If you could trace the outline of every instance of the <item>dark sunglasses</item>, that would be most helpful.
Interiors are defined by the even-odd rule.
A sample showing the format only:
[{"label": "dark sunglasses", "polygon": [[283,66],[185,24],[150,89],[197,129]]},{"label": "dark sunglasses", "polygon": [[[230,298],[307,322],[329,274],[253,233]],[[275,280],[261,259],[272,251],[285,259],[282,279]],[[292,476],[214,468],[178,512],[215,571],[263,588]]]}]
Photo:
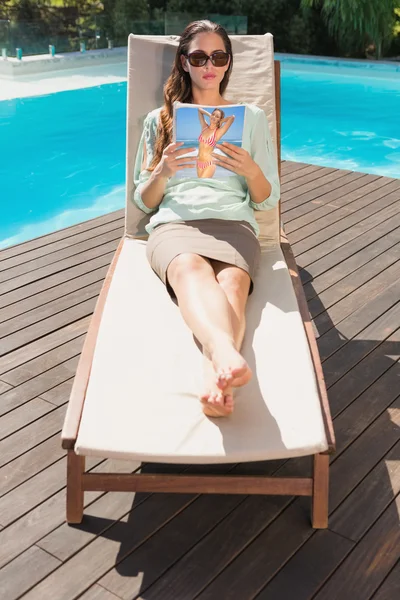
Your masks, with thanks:
[{"label": "dark sunglasses", "polygon": [[215,67],[221,67],[226,66],[229,60],[230,55],[228,53],[221,51],[214,51],[209,57],[205,52],[201,51],[195,51],[185,56],[188,58],[190,65],[196,67],[201,67],[205,65],[209,59]]}]

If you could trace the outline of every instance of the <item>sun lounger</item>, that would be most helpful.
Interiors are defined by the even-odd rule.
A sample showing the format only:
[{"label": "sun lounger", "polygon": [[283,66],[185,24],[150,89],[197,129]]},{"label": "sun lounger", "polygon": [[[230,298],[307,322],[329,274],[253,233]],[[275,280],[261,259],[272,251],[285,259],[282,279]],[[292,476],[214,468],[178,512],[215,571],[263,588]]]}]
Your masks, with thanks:
[{"label": "sun lounger", "polygon": [[[83,515],[83,495],[85,490],[306,495],[313,498],[312,525],[316,528],[327,528],[329,455],[334,449],[334,436],[321,366],[304,295],[290,246],[281,229],[279,208],[257,213],[261,231],[262,258],[247,309],[247,329],[242,351],[254,374],[249,384],[237,390],[234,413],[227,418],[210,419],[203,414],[199,398],[203,377],[201,353],[178,308],[148,264],[145,254],[146,238],[144,227],[149,218],[133,204],[133,165],[144,116],[162,103],[162,85],[168,75],[176,50],[177,38],[130,35],[128,48],[127,189],[126,229],[107,276],[94,313],[76,374],[62,435],[63,448],[68,448],[67,521],[79,524]],[[272,35],[261,36],[232,36],[235,64],[226,97],[233,101],[254,102],[266,111],[277,152],[280,158],[279,63],[274,62]],[[230,463],[284,459],[306,455],[314,458],[313,476],[301,477],[212,475],[85,473],[85,457],[121,458],[153,463],[190,464]]]}]

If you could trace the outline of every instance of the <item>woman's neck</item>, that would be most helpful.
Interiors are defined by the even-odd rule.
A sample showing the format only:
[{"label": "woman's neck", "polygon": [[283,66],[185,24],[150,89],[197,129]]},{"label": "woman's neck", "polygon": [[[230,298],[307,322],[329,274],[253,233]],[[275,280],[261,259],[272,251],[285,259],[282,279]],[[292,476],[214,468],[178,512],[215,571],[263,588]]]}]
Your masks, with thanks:
[{"label": "woman's neck", "polygon": [[192,88],[192,102],[195,104],[210,106],[217,106],[226,103],[222,96],[220,95],[219,91],[215,90],[202,90],[194,86]]}]

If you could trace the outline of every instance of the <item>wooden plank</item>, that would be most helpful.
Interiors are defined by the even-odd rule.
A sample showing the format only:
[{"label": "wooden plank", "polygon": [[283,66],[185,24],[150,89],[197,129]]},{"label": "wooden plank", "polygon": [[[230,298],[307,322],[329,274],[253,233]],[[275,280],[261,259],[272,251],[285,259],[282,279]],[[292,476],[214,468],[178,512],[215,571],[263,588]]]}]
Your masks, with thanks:
[{"label": "wooden plank", "polygon": [[315,317],[318,313],[322,304],[326,310],[337,302],[341,301],[347,296],[358,289],[365,284],[372,280],[378,275],[393,265],[399,266],[400,262],[400,242],[397,245],[391,248],[384,253],[379,255],[375,258],[348,275],[312,299],[308,303],[311,314]]},{"label": "wooden plank", "polygon": [[104,490],[109,491],[139,491],[187,493],[230,494],[270,494],[312,496],[312,478],[286,478],[239,476],[231,476],[220,477],[204,475],[139,475],[135,476],[110,474],[104,475],[84,474],[82,478],[83,485],[85,490],[96,491]]},{"label": "wooden plank", "polygon": [[110,592],[97,584],[92,587],[84,594],[80,596],[80,600],[120,600],[119,598]]},{"label": "wooden plank", "polygon": [[296,600],[309,600],[315,592],[331,575],[343,559],[351,550],[355,544],[348,540],[330,531],[317,531],[307,543],[302,546],[258,595],[256,600],[286,600],[293,597],[294,593]]},{"label": "wooden plank", "polygon": [[343,218],[343,214],[353,214],[354,208],[361,213],[365,210],[376,209],[372,206],[392,192],[399,189],[399,180],[388,180],[381,177],[368,176],[360,177],[349,177],[347,184],[340,188],[330,191],[317,201],[311,201],[309,205],[304,204],[290,213],[290,220],[285,225],[285,230],[294,243],[306,237],[321,228],[322,229],[335,221]]},{"label": "wooden plank", "polygon": [[399,458],[400,440],[341,504],[330,519],[330,529],[335,532],[355,542],[359,541],[371,526],[400,492],[400,463]]},{"label": "wooden plank", "polygon": [[48,574],[59,566],[61,562],[36,546],[32,546],[24,552],[13,561],[0,570],[0,578],[2,582],[0,589],[0,600],[16,600]]},{"label": "wooden plank", "polygon": [[[351,172],[342,170],[344,171],[332,170],[320,177],[316,181],[312,181],[289,191],[283,196],[283,203],[282,214],[284,214],[284,222],[291,220],[291,211],[297,208],[303,204],[320,197],[331,190],[344,186],[348,182],[347,178]],[[290,199],[293,201],[289,203]]]},{"label": "wooden plank", "polygon": [[[107,531],[115,525],[119,527],[118,523],[121,519],[125,522],[134,519],[132,515],[128,516],[131,510],[136,510],[140,504],[150,497],[150,493],[123,494],[117,493],[108,493],[101,496],[86,509],[83,523],[78,527],[71,527],[65,522],[36,543],[51,554],[64,561],[81,550],[100,535],[108,537]],[[141,470],[145,472],[151,471],[156,472],[181,472],[186,469],[183,465],[157,465],[142,465]]]},{"label": "wooden plank", "polygon": [[60,406],[68,401],[71,393],[73,382],[73,377],[48,391],[44,393],[42,393],[41,398],[57,406]]},{"label": "wooden plank", "polygon": [[12,386],[7,383],[3,381],[0,381],[0,394],[5,393],[3,392],[10,390]]},{"label": "wooden plank", "polygon": [[0,251],[0,260],[5,260],[17,255],[29,252],[36,249],[53,243],[61,239],[72,236],[83,231],[88,231],[101,225],[107,222],[111,222],[124,217],[124,210],[122,209],[78,224],[34,239],[11,247]]},{"label": "wooden plank", "polygon": [[[383,210],[396,204],[398,207],[398,201],[400,190],[381,199],[379,203],[375,202],[360,210],[354,214],[348,215],[343,219],[331,224],[327,227],[320,229],[294,245],[293,251],[298,255],[313,249],[323,243],[327,243],[330,239],[334,238],[339,234],[343,235],[343,233],[351,228],[364,223],[369,218],[379,215]],[[393,229],[399,226],[399,220],[395,219],[391,224]]]},{"label": "wooden plank", "polygon": [[108,264],[100,268],[90,271],[79,277],[73,279],[43,292],[33,296],[20,302],[17,302],[0,310],[0,323],[4,323],[5,321],[14,319],[14,323],[18,323],[17,318],[21,319],[21,315],[32,314],[32,310],[55,302],[66,295],[83,290],[89,285],[103,280],[108,269]]},{"label": "wooden plank", "polygon": [[2,374],[17,368],[27,362],[32,360],[39,359],[44,354],[80,336],[81,334],[86,333],[90,320],[90,315],[77,321],[72,322],[63,328],[56,331],[11,353],[4,357],[0,358],[0,373]]},{"label": "wooden plank", "polygon": [[[8,526],[61,490],[65,487],[67,467],[67,459],[64,455],[63,458],[34,476],[15,489],[0,498],[0,521],[2,525]],[[86,470],[93,472],[108,472],[112,471],[122,473],[131,472],[137,469],[140,464],[135,461],[124,461],[104,460],[97,457],[91,457],[86,460]],[[107,501],[110,503],[110,496]]]},{"label": "wooden plank", "polygon": [[44,305],[40,306],[14,318],[9,319],[0,325],[0,338],[5,338],[17,332],[42,321],[80,303],[90,299],[99,295],[103,282],[103,276],[96,282],[63,296]]},{"label": "wooden plank", "polygon": [[282,161],[281,165],[283,176],[284,176],[289,173],[295,172],[296,171],[300,171],[305,168],[309,167],[309,164],[300,162],[286,161]]},{"label": "wooden plank", "polygon": [[85,336],[82,335],[53,349],[5,373],[4,376],[11,385],[15,386],[20,385],[33,378],[42,374],[52,368],[80,354]]},{"label": "wooden plank", "polygon": [[[121,238],[116,236],[113,240],[71,257],[24,274],[0,284],[0,294],[5,294],[23,287],[34,282],[38,282],[50,276],[75,266],[80,265],[100,256],[108,254],[115,251]],[[19,294],[17,299],[22,299],[23,296]],[[9,295],[8,297],[7,304],[9,300]]]},{"label": "wooden plank", "polygon": [[81,243],[94,238],[99,237],[113,230],[118,229],[124,226],[124,218],[110,221],[99,226],[85,231],[72,236],[64,237],[57,242],[39,247],[35,250],[14,256],[4,260],[0,260],[0,272],[4,271],[11,268],[24,265],[24,272],[25,272],[42,265],[40,261],[43,261],[45,256],[50,255],[56,256],[59,251],[76,246]]},{"label": "wooden plank", "polygon": [[314,323],[320,335],[339,324],[339,323],[379,294],[395,281],[400,278],[400,265],[398,261],[358,288],[334,305],[330,307],[329,312],[324,310],[322,303],[319,307],[315,302],[313,307],[319,315],[314,315]]},{"label": "wooden plank", "polygon": [[77,365],[79,357],[77,356],[43,373],[37,377],[27,381],[21,385],[11,389],[0,396],[0,415],[4,414],[29,401],[59,384],[69,379],[74,375]]},{"label": "wooden plank", "polygon": [[372,423],[368,429],[341,455],[340,459],[332,462],[330,469],[331,478],[330,495],[330,511],[333,512],[338,506],[391,449],[399,440],[400,412],[400,402],[398,398],[388,410]]},{"label": "wooden plank", "polygon": [[0,273],[0,282],[4,283],[12,279],[16,279],[20,276],[31,276],[31,280],[37,280],[36,272],[51,266],[53,270],[59,270],[56,265],[95,248],[122,237],[123,230],[120,224],[106,234],[87,240],[53,253],[46,255],[39,259],[18,265]]},{"label": "wooden plank", "polygon": [[372,596],[372,600],[392,600],[400,596],[400,559],[396,565],[384,581],[383,583],[376,593]]},{"label": "wooden plank", "polygon": [[[167,522],[193,502],[195,498],[190,495],[174,495],[152,496],[142,503],[132,512],[132,521],[126,518],[116,523],[108,530],[107,537],[96,538],[95,540],[49,576],[26,595],[26,600],[41,599],[48,597],[57,589],[57,600],[70,600],[86,590],[102,576],[106,570],[112,566],[116,560],[122,560],[131,549],[139,545]],[[213,523],[232,506],[241,500],[238,496],[223,497],[205,496],[210,500],[208,513],[203,513],[205,521],[204,527],[210,526],[207,522]],[[19,550],[22,543],[14,533],[12,553]],[[21,519],[0,533],[0,538],[20,523]],[[42,517],[41,522],[41,530],[45,529]],[[0,549],[0,565],[2,558],[2,545]],[[31,539],[33,534],[28,534]],[[25,546],[27,540],[23,540]]]},{"label": "wooden plank", "polygon": [[306,267],[315,261],[337,249],[349,242],[362,235],[389,219],[391,227],[393,224],[393,220],[395,220],[395,224],[393,228],[398,226],[398,218],[400,206],[400,201],[391,203],[393,204],[370,216],[325,242],[321,243],[309,250],[301,253],[296,253],[296,259],[299,260],[302,267]]},{"label": "wooden plank", "polygon": [[104,254],[100,252],[99,256],[78,264],[75,266],[68,267],[54,274],[4,294],[0,295],[0,307],[4,308],[12,304],[17,305],[17,310],[21,305],[23,310],[26,305],[31,306],[32,297],[37,296],[38,300],[38,304],[43,303],[41,300],[47,293],[56,293],[57,289],[63,284],[68,282],[79,276],[87,274],[96,269],[110,264],[115,250],[112,247],[110,252]]},{"label": "wooden plank", "polygon": [[320,336],[318,340],[318,348],[322,362],[347,343],[370,325],[394,305],[397,303],[400,296],[400,279],[388,287],[375,297],[357,310],[349,317],[341,321],[337,329],[331,329],[326,333]]},{"label": "wooden plank", "polygon": [[[0,531],[0,568],[13,560],[25,550],[54,529],[61,524],[65,518],[65,510],[66,496],[65,489],[47,499],[34,509],[7,527]],[[89,493],[85,495],[85,504],[88,504],[98,497],[100,493]]]},{"label": "wooden plank", "polygon": [[335,418],[335,429],[337,437],[338,448],[342,451],[346,448],[373,423],[373,421],[386,411],[397,398],[399,394],[398,383],[400,375],[400,363],[396,362],[395,364],[353,401]]},{"label": "wooden plank", "polygon": [[[362,179],[358,173],[359,177],[350,176],[346,177],[345,185],[341,186],[331,186],[336,191],[334,197],[331,189],[329,189],[329,184],[324,191],[325,192],[314,199],[315,192],[309,192],[310,196],[308,204],[304,203],[295,208],[291,209],[285,216],[284,222],[288,224],[294,220],[307,215],[310,220],[312,220],[314,216],[314,212],[320,207],[324,207],[334,199],[335,204],[339,203],[339,199],[348,196],[344,190],[346,184],[357,179]],[[386,180],[381,183],[385,186],[384,192],[380,195],[384,198],[390,193],[390,190],[394,191],[399,189],[399,184],[396,179],[396,183],[389,182],[386,188]],[[366,205],[372,200],[369,194],[366,199]],[[319,217],[319,213],[316,213],[315,217]]]},{"label": "wooden plank", "polygon": [[0,466],[6,465],[10,461],[19,456],[61,430],[62,425],[65,413],[65,407],[63,406],[55,409],[51,412],[0,442]]},{"label": "wooden plank", "polygon": [[362,235],[346,243],[307,266],[307,270],[302,272],[302,279],[304,285],[326,272],[340,264],[358,252],[366,249],[372,244],[392,231],[397,227],[395,223],[393,226],[393,220],[388,219],[380,224],[372,230],[368,230]]},{"label": "wooden plank", "polygon": [[370,353],[383,344],[382,351],[384,351],[385,340],[396,331],[400,324],[400,303],[398,303],[370,325],[357,335],[347,344],[328,358],[324,363],[324,372],[326,384],[329,386],[333,385],[338,379],[348,372],[358,363]]},{"label": "wooden plank", "polygon": [[[276,519],[240,554],[231,561],[227,566],[198,597],[199,600],[214,600],[218,598],[254,598],[264,586],[266,581],[272,578],[282,566],[310,536],[312,532],[308,517],[298,503],[294,502]],[[171,599],[178,600],[181,596],[173,596],[173,588],[163,600]],[[151,600],[156,596],[150,595],[150,589],[142,599]],[[218,554],[218,548],[209,548],[209,552]],[[255,516],[250,514],[246,517],[251,521]],[[182,578],[185,573],[178,573]]]},{"label": "wooden plank", "polygon": [[87,300],[80,303],[57,314],[47,318],[24,329],[8,336],[2,339],[0,355],[11,352],[44,336],[73,322],[81,319],[93,313],[97,300],[97,295]]},{"label": "wooden plank", "polygon": [[8,526],[13,522],[65,487],[66,469],[66,457],[64,457],[35,475],[8,493],[0,497],[0,521],[3,526]]},{"label": "wooden plank", "polygon": [[380,255],[395,248],[400,238],[400,226],[383,237],[370,244],[361,251],[355,253],[328,271],[313,279],[312,283],[310,282],[304,285],[304,292],[308,300],[312,299],[313,297],[322,292],[344,278],[375,259]]},{"label": "wooden plank", "polygon": [[[322,167],[315,165],[308,165],[298,169],[290,170],[282,168],[282,174],[281,181],[282,179],[282,184],[286,186],[289,182],[296,181],[303,177],[305,175],[319,171],[321,171],[324,169]],[[285,188],[288,189],[290,188]]]},{"label": "wooden plank", "polygon": [[363,392],[372,384],[376,381],[387,371],[393,367],[400,357],[400,328],[395,333],[390,336],[385,342],[370,353],[349,372],[343,377],[334,383],[329,389],[329,398],[332,411],[335,416],[351,403],[351,401]]},{"label": "wooden plank", "polygon": [[337,170],[332,168],[324,169],[318,166],[310,165],[310,166],[297,173],[296,176],[289,180],[285,178],[281,185],[281,193],[286,205],[290,205],[290,200],[286,200],[286,193],[294,189],[301,190],[301,187],[306,184],[312,182],[317,186],[320,178],[325,177],[330,173],[337,172]]},{"label": "wooden plank", "polygon": [[346,373],[370,353],[381,345],[385,343],[385,340],[395,333],[400,324],[400,304],[399,302],[355,336],[345,345],[334,353],[324,361],[324,373],[326,382],[328,386],[332,385]]},{"label": "wooden plank", "polygon": [[[273,521],[288,502],[287,498],[278,498],[255,497],[246,499],[235,508],[209,533],[202,529],[203,516],[200,520],[196,512],[188,510],[161,529],[150,539],[99,580],[100,584],[121,598],[135,598],[142,593],[146,599],[184,599],[193,598],[237,555],[242,551]],[[143,579],[126,577],[127,573],[134,573],[139,570],[147,575]]]},{"label": "wooden plank", "polygon": [[400,510],[400,496],[392,502],[383,514],[349,555],[315,597],[316,600],[354,600],[354,598],[369,598],[376,590],[399,559],[400,537],[399,521],[398,517]]},{"label": "wooden plank", "polygon": [[3,467],[0,468],[0,496],[7,493],[11,490],[20,485],[61,458],[65,456],[65,451],[61,448],[59,432],[45,441],[39,444],[17,458],[13,460]]},{"label": "wooden plank", "polygon": [[28,404],[18,408],[1,417],[0,420],[0,440],[1,440],[14,433],[51,411],[54,410],[54,405],[39,398],[33,398]]}]

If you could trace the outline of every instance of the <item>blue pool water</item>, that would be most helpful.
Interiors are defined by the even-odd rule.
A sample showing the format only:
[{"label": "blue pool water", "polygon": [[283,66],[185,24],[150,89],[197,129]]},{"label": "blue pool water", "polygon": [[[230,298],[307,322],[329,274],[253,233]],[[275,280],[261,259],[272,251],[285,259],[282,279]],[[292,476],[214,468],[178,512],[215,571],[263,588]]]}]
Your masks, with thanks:
[{"label": "blue pool water", "polygon": [[[42,96],[0,102],[0,249],[123,207],[124,203],[126,83],[118,83]],[[378,174],[400,178],[400,74],[398,65],[373,65],[373,69],[355,62],[295,60],[280,56],[282,61],[282,155],[284,159]]]}]

